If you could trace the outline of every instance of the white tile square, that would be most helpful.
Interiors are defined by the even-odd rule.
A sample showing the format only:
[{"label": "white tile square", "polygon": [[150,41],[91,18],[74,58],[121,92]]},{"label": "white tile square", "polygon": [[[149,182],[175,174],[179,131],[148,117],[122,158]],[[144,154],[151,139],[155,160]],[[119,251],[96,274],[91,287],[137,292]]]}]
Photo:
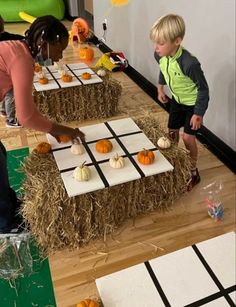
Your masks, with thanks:
[{"label": "white tile square", "polygon": [[48,141],[51,145],[52,149],[62,148],[64,147],[71,146],[72,144],[72,142],[71,141],[64,143],[58,143],[56,139],[51,135],[50,134],[46,134],[47,139]]},{"label": "white tile square", "polygon": [[[55,79],[61,79],[61,73],[57,71],[53,72],[52,73]],[[74,76],[72,73],[72,72],[69,71],[69,75],[70,74]],[[77,78],[76,77],[76,79],[77,79]]]},{"label": "white tile square", "polygon": [[137,155],[133,156],[134,159],[138,165],[145,175],[146,176],[150,176],[165,172],[169,171],[173,171],[174,168],[173,167],[165,157],[157,150],[158,151],[153,151],[154,155],[155,155],[155,159],[153,163],[149,165],[144,165],[137,161]]},{"label": "white tile square", "polygon": [[97,124],[88,126],[81,127],[80,130],[85,134],[86,142],[88,142],[105,138],[111,137],[112,135],[110,131],[108,129],[104,124],[105,123],[99,123],[101,124]]},{"label": "white tile square", "polygon": [[204,307],[228,307],[230,306],[224,297],[220,297],[222,298],[219,298],[215,300],[208,303],[204,304]]},{"label": "white tile square", "polygon": [[[47,66],[47,68],[50,72],[55,73],[53,72],[58,72],[58,67],[57,67],[54,65],[49,65],[51,66]],[[60,69],[62,69],[66,71],[70,70],[69,69],[65,64],[59,64]]]},{"label": "white tile square", "polygon": [[75,86],[79,86],[83,84],[74,76],[73,77],[73,78],[71,82],[65,82],[60,79],[59,79],[56,81],[60,84],[61,88],[66,88]]},{"label": "white tile square", "polygon": [[150,264],[166,296],[169,302],[172,307],[178,307],[187,305],[219,291],[219,290],[212,279],[191,247],[188,247],[150,261]]},{"label": "white tile square", "polygon": [[70,148],[65,148],[67,149],[63,149],[56,151],[54,151],[53,154],[59,170],[64,170],[72,167],[76,167],[83,164],[83,162],[90,163],[91,163],[91,160],[87,152],[86,151],[81,155],[76,155],[72,154]]},{"label": "white tile square", "polygon": [[37,82],[35,82],[33,83],[36,90],[39,91],[44,91],[48,90],[57,89],[59,88],[59,85],[57,84],[55,80],[49,80],[49,82],[48,83],[43,85]]},{"label": "white tile square", "polygon": [[107,153],[98,153],[95,148],[96,144],[97,143],[94,143],[88,144],[89,147],[93,154],[93,155],[97,161],[100,161],[108,159],[116,154],[120,155],[124,155],[125,154],[121,147],[120,146],[115,139],[109,139],[111,142],[113,146],[113,148],[111,152]]},{"label": "white tile square", "polygon": [[74,63],[72,64],[67,64],[67,65],[71,70],[75,70],[80,69],[88,68],[88,65],[84,63]]},{"label": "white tile square", "polygon": [[232,291],[234,292],[229,293],[230,298],[231,298],[235,305],[236,303],[236,291]]},{"label": "white tile square", "polygon": [[129,152],[130,153],[138,152],[144,149],[149,149],[156,148],[156,147],[147,137],[144,133],[140,133],[138,134],[130,135],[118,138],[120,139],[120,140]]},{"label": "white tile square", "polygon": [[160,296],[144,264],[139,264],[121,271],[96,279],[96,284],[99,291],[100,296],[105,307],[163,307],[165,306]]},{"label": "white tile square", "polygon": [[76,76],[81,77],[82,74],[85,73],[90,73],[92,75],[96,74],[95,73],[92,69],[88,68],[82,68],[84,69],[73,70],[73,72]]},{"label": "white tile square", "polygon": [[[38,82],[39,78],[40,78],[40,74],[36,73],[35,72],[33,82]],[[46,73],[44,74],[47,79],[48,77],[48,80],[54,80],[51,74],[50,73]]]},{"label": "white tile square", "polygon": [[113,130],[116,134],[117,135],[119,135],[133,132],[140,131],[140,129],[134,121],[130,118],[125,118],[123,119],[108,121],[108,123]]},{"label": "white tile square", "polygon": [[236,284],[236,266],[235,262],[236,256],[235,254],[236,246],[235,242],[236,238],[234,231],[229,233],[225,234],[203,242],[199,243],[196,245],[211,268],[219,280],[225,288],[232,286]]},{"label": "white tile square", "polygon": [[114,186],[115,185],[120,184],[134,180],[141,178],[141,176],[139,173],[128,158],[124,158],[125,165],[123,168],[117,169],[112,168],[109,164],[109,162],[99,164],[99,165],[103,172],[110,186]]},{"label": "white tile square", "polygon": [[95,167],[93,166],[89,166],[91,173],[91,177],[89,181],[80,182],[76,181],[73,177],[73,170],[71,171],[61,173],[61,176],[65,186],[67,192],[69,197],[73,197],[74,196],[83,194],[104,188],[105,187],[103,182],[100,177]]},{"label": "white tile square", "polygon": [[100,77],[95,74],[93,74],[89,80],[84,80],[78,76],[80,80],[84,85],[91,84],[100,83],[104,81],[100,78]]}]

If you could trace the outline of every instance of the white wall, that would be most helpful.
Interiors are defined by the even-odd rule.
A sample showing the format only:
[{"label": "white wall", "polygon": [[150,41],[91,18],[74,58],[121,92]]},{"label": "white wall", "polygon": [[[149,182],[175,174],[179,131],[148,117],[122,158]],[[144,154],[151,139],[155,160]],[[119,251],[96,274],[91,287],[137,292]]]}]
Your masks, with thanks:
[{"label": "white wall", "polygon": [[152,25],[156,19],[165,14],[174,13],[181,15],[185,21],[187,29],[183,44],[185,48],[195,55],[199,60],[201,64],[210,88],[210,104],[204,119],[205,126],[232,148],[236,151],[235,136],[235,21],[235,0],[174,0],[130,0],[128,5],[121,7],[111,7],[111,0],[94,0],[94,26],[96,37],[102,37],[102,23],[105,17],[108,21],[107,40],[105,44],[114,50],[122,50],[128,59],[130,64],[134,68],[154,84],[157,84],[159,69],[153,57],[153,52],[154,48],[153,44],[149,39],[149,32]]}]

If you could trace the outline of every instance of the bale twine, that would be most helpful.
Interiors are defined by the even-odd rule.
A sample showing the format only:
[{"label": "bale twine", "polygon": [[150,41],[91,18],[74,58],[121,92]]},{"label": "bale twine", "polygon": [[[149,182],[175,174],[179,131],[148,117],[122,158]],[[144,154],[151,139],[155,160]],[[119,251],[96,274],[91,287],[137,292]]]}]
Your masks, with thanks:
[{"label": "bale twine", "polygon": [[[163,155],[167,158],[174,167],[174,171],[148,177],[78,196],[70,198],[67,195],[64,185],[52,154],[42,155],[32,152],[29,157],[25,160],[23,167],[26,177],[24,184],[25,197],[22,212],[23,216],[30,226],[31,231],[37,242],[46,254],[54,251],[66,248],[75,249],[97,238],[106,238],[107,234],[111,233],[127,219],[136,217],[140,214],[146,214],[155,210],[165,210],[169,208],[173,202],[181,196],[185,190],[187,181],[190,173],[190,159],[188,153],[183,149],[172,144],[171,148],[162,151]],[[159,125],[156,119],[149,116],[136,120],[137,123],[155,145],[159,137],[164,134]]]}]

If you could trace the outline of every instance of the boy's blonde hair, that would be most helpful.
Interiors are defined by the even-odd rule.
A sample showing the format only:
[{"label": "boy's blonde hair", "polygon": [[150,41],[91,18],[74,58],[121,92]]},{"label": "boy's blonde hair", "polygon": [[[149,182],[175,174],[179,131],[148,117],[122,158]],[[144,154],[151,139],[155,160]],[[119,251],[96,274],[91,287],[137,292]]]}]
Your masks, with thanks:
[{"label": "boy's blonde hair", "polygon": [[150,39],[155,42],[160,41],[164,42],[168,41],[172,42],[176,41],[174,40],[179,37],[183,39],[183,38],[185,34],[185,24],[183,18],[180,16],[172,14],[171,14],[160,17],[155,23],[154,23],[151,29],[150,34]]}]

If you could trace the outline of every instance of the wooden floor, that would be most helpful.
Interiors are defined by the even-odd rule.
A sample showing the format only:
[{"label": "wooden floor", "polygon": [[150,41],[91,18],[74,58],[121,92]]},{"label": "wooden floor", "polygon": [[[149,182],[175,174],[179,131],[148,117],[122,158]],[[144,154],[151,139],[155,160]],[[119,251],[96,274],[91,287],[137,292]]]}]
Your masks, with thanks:
[{"label": "wooden floor", "polygon": [[[64,307],[75,306],[82,298],[98,296],[95,282],[96,278],[159,256],[231,231],[235,231],[235,201],[236,195],[235,190],[236,182],[235,175],[220,161],[201,144],[198,144],[199,150],[199,168],[202,180],[200,184],[174,204],[170,211],[163,213],[157,212],[128,221],[113,235],[92,243],[85,247],[75,251],[62,251],[50,256],[50,265],[58,307]],[[167,114],[146,94],[131,80],[123,73],[114,73],[113,77],[121,82],[123,89],[120,105],[120,117],[129,116],[137,116],[150,112],[155,114],[162,125],[166,127]],[[3,119],[0,119],[0,138],[8,150],[28,146],[32,149],[40,141],[45,140],[45,134],[24,129],[6,129]],[[220,196],[225,208],[224,221],[216,222],[208,216],[203,194],[201,188],[215,181],[222,181],[223,189]],[[68,47],[64,54],[64,62],[69,63],[78,62],[78,49]],[[23,24],[7,24],[6,28],[9,32],[22,33],[27,25]],[[100,50],[95,51],[95,61],[100,55]],[[86,124],[72,122],[71,126]]]}]

